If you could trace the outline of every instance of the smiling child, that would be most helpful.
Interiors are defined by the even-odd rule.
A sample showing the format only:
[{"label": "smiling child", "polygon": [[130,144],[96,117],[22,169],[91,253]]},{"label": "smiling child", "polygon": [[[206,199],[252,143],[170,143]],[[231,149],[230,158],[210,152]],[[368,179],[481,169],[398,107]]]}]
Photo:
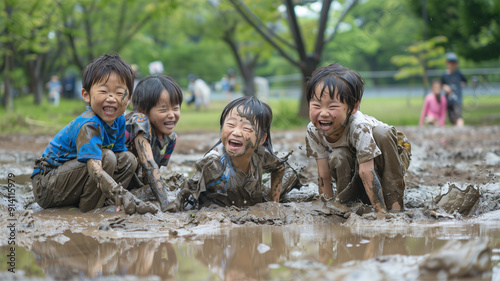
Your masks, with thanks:
[{"label": "smiling child", "polygon": [[307,84],[306,92],[311,121],[308,126],[306,138],[307,156],[315,158],[317,163],[319,193],[327,199],[332,199],[333,193],[332,176],[336,183],[336,200],[342,203],[353,202],[360,200],[364,203],[371,204],[376,211],[384,213],[388,210],[404,210],[403,198],[405,186],[404,176],[409,165],[411,153],[411,146],[403,133],[399,132],[394,128],[370,116],[363,114],[359,110],[364,88],[364,81],[358,73],[350,69],[337,64],[332,64],[315,70]]},{"label": "smiling child", "polygon": [[88,103],[87,110],[56,134],[50,142],[40,158],[35,161],[35,167],[32,175],[33,191],[37,203],[43,208],[71,206],[77,206],[81,211],[86,212],[104,205],[106,198],[112,199],[117,206],[118,212],[122,204],[128,214],[137,213],[157,212],[157,208],[150,203],[139,200],[123,187],[127,187],[137,166],[137,162],[133,154],[129,152],[125,146],[125,118],[123,114],[129,103],[133,89],[134,74],[131,68],[120,56],[106,54],[90,62],[82,72],[82,81],[83,87],[81,91],[84,101]]},{"label": "smiling child", "polygon": [[[249,206],[266,201],[266,197],[275,202],[279,202],[281,195],[289,190],[288,186],[282,191],[282,180],[285,170],[289,166],[286,162],[288,156],[280,158],[275,155],[272,146],[270,129],[272,118],[272,110],[268,105],[253,97],[241,97],[230,102],[223,111],[220,118],[220,140],[204,157],[195,164],[196,172],[192,178],[186,180],[175,202],[169,207],[169,211],[179,211],[184,209],[184,204],[187,198],[195,197],[194,205],[203,206],[213,203],[223,206],[234,206],[238,207]],[[269,192],[263,187],[262,176],[264,172],[271,172],[271,186]]]},{"label": "smiling child", "polygon": [[134,111],[126,115],[127,122],[126,129],[126,145],[137,158],[140,165],[128,189],[137,188],[139,189],[131,191],[143,200],[151,191],[159,202],[162,211],[165,211],[168,203],[165,186],[159,171],[161,166],[167,166],[176,144],[177,136],[174,132],[175,127],[180,118],[180,110],[183,98],[182,91],[179,86],[171,77],[164,75],[153,75],[144,78],[138,83],[134,93],[133,100]]}]

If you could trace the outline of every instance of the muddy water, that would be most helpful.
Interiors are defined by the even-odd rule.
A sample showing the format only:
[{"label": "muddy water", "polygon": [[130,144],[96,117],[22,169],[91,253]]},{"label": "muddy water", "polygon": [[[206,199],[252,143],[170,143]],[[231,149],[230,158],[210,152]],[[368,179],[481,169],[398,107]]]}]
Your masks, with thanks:
[{"label": "muddy water", "polygon": [[[277,205],[270,203],[242,209],[228,208],[211,208],[175,214],[164,213],[130,216],[106,208],[85,214],[74,208],[67,208],[43,210],[34,202],[29,181],[34,159],[39,156],[45,145],[35,153],[16,150],[19,140],[14,138],[11,145],[0,140],[0,179],[0,231],[0,280],[23,280],[39,278],[49,280],[78,280],[92,278],[108,280],[472,280],[500,280],[500,139],[500,126],[434,129],[408,128],[402,129],[412,141],[414,154],[407,177],[407,189],[405,193],[406,214],[399,214],[392,218],[378,218],[372,213],[362,217],[353,215],[347,219],[335,216],[317,197],[317,171],[300,148],[304,138],[303,132],[274,134],[273,145],[277,151],[296,149],[293,155],[297,162],[307,163],[305,185],[299,190],[294,190],[290,202]],[[481,196],[467,216],[452,212],[446,213],[435,204],[435,198],[445,193],[452,184],[464,189],[471,185],[477,188]],[[9,172],[14,174],[16,182],[17,272],[13,274],[7,271],[6,255],[9,251],[7,244],[7,194],[5,188]],[[202,149],[186,146],[199,142],[199,135],[192,135],[193,141],[181,141],[172,162],[162,175],[168,176],[175,172],[188,176],[192,171],[192,166],[215,141],[209,138]],[[467,265],[479,263],[473,259],[488,249],[487,261],[491,268],[478,275],[454,279],[446,268],[453,265],[461,267],[456,272],[467,272]],[[426,273],[420,270],[430,256],[444,270],[436,273]],[[477,243],[460,245],[456,247],[447,246],[448,241]],[[481,238],[485,238],[489,246],[483,246]],[[442,249],[452,249],[451,255]],[[32,140],[28,140],[26,145],[32,146]]]},{"label": "muddy water", "polygon": [[[196,236],[193,240],[189,236],[148,238],[148,233],[137,233],[136,238],[105,238],[66,231],[62,234],[35,241],[30,245],[25,245],[29,260],[34,260],[36,264],[29,268],[25,277],[42,277],[62,280],[113,276],[119,280],[130,280],[157,277],[161,280],[300,280],[311,277],[321,280],[363,280],[369,275],[374,280],[445,280],[442,275],[420,273],[418,267],[429,253],[439,251],[448,240],[466,241],[473,240],[483,237],[489,241],[492,251],[491,262],[492,270],[478,276],[457,280],[500,280],[500,212],[468,221],[442,222],[414,225],[394,225],[384,222],[360,223],[355,220],[349,220],[343,225],[330,225],[326,224],[286,226],[247,226],[224,228],[209,234]],[[465,251],[456,254],[465,256]]]}]

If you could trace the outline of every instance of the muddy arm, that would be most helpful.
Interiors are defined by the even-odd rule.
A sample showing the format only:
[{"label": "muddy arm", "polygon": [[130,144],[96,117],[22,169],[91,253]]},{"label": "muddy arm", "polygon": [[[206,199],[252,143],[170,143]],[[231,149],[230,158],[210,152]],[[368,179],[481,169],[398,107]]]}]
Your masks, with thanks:
[{"label": "muddy arm", "polygon": [[271,172],[271,192],[270,196],[274,202],[279,203],[280,195],[281,194],[282,180],[284,173],[285,169],[285,165],[281,164],[277,169]]},{"label": "muddy arm", "polygon": [[101,160],[93,159],[87,159],[87,168],[91,179],[97,183],[97,187],[100,188],[103,193],[108,197],[114,199],[117,206],[117,211],[121,210],[120,209],[121,203],[121,197],[126,191],[120,184],[116,183],[112,177],[102,169],[102,164]]},{"label": "muddy arm", "polygon": [[387,213],[387,210],[383,196],[381,183],[376,174],[374,168],[374,163],[373,159],[369,160],[369,161],[359,164],[359,174],[364,186],[366,192],[373,206],[377,212],[383,213]]},{"label": "muddy arm", "polygon": [[330,171],[329,172],[328,158],[324,158],[322,159],[316,159],[318,168],[318,188],[319,194],[324,196],[327,200],[331,199],[333,196],[333,190]]},{"label": "muddy arm", "polygon": [[148,186],[149,185],[160,204],[162,212],[166,210],[168,203],[167,195],[165,189],[161,180],[160,171],[159,167],[154,160],[152,151],[151,146],[148,140],[143,137],[142,135],[138,135],[134,140],[135,145],[138,153],[139,163],[143,166],[143,171],[145,175]]}]

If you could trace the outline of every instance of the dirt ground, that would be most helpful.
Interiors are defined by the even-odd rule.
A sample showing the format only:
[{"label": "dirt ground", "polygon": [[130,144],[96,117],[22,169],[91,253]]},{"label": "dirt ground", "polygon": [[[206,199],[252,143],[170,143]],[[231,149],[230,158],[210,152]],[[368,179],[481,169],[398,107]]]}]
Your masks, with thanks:
[{"label": "dirt ground", "polygon": [[[242,225],[262,225],[357,224],[364,221],[368,224],[377,219],[405,224],[442,220],[459,220],[465,217],[476,217],[500,209],[500,126],[467,127],[461,128],[448,127],[442,128],[399,127],[398,129],[406,134],[412,145],[412,161],[406,176],[405,204],[406,212],[383,217],[372,214],[357,216],[355,210],[347,213],[323,202],[318,199],[315,160],[305,158],[304,131],[289,131],[273,132],[272,138],[275,151],[284,154],[290,150],[294,151],[290,159],[297,167],[304,166],[302,188],[291,192],[285,204],[264,203],[244,209],[214,207],[174,214],[166,213],[139,215],[128,215],[114,212],[113,207],[107,207],[84,214],[74,208],[43,210],[34,202],[29,179],[35,158],[39,157],[53,135],[0,135],[0,175],[1,195],[0,204],[1,228],[5,228],[9,217],[9,195],[6,189],[10,177],[15,178],[16,199],[14,215],[16,219],[19,245],[29,250],[38,241],[59,236],[68,230],[103,239],[142,236],[147,229],[148,237],[168,237],[173,240],[188,237],[192,239],[221,227],[236,227]],[[168,168],[162,168],[161,175],[168,179],[174,172],[187,176],[193,171],[192,166],[218,139],[218,133],[186,134],[179,132],[177,145]],[[480,197],[466,213],[447,212],[435,203],[438,196],[447,192],[450,185],[464,191],[469,185],[479,191]],[[0,232],[0,246],[6,244],[8,232]],[[169,198],[175,198],[175,191],[170,191]]]}]

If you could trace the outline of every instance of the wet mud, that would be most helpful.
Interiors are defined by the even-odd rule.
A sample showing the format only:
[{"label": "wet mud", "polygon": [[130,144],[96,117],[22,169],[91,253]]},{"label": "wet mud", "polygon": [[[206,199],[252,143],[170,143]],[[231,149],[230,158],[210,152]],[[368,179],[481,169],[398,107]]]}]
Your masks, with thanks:
[{"label": "wet mud", "polygon": [[[15,193],[16,245],[30,268],[14,275],[1,266],[0,280],[39,278],[59,280],[77,280],[81,277],[106,279],[111,276],[128,280],[277,280],[299,280],[314,278],[318,280],[366,280],[367,275],[372,280],[445,280],[449,278],[469,278],[463,280],[500,280],[500,126],[455,128],[397,128],[405,133],[412,145],[412,160],[406,176],[405,212],[384,215],[372,212],[371,207],[360,204],[348,207],[323,200],[318,195],[317,174],[314,160],[307,158],[304,143],[305,131],[273,132],[274,151],[295,151],[290,158],[291,165],[306,166],[301,171],[302,188],[292,190],[281,204],[269,202],[243,208],[206,207],[199,210],[177,213],[136,214],[128,215],[111,206],[84,213],[75,208],[41,209],[34,200],[29,179],[34,161],[45,148],[46,143],[33,144],[35,139],[51,140],[48,136],[0,136],[0,229],[7,229],[9,214],[9,195],[7,191],[9,173],[15,176]],[[162,177],[182,182],[180,175],[187,177],[193,172],[192,165],[217,141],[217,134],[207,134],[201,142],[198,134],[179,134],[178,144],[168,167],[161,170]],[[8,231],[0,231],[0,244],[3,255],[8,249]],[[171,201],[177,195],[173,185],[167,195]],[[452,251],[462,258],[454,262],[449,258]]]}]

